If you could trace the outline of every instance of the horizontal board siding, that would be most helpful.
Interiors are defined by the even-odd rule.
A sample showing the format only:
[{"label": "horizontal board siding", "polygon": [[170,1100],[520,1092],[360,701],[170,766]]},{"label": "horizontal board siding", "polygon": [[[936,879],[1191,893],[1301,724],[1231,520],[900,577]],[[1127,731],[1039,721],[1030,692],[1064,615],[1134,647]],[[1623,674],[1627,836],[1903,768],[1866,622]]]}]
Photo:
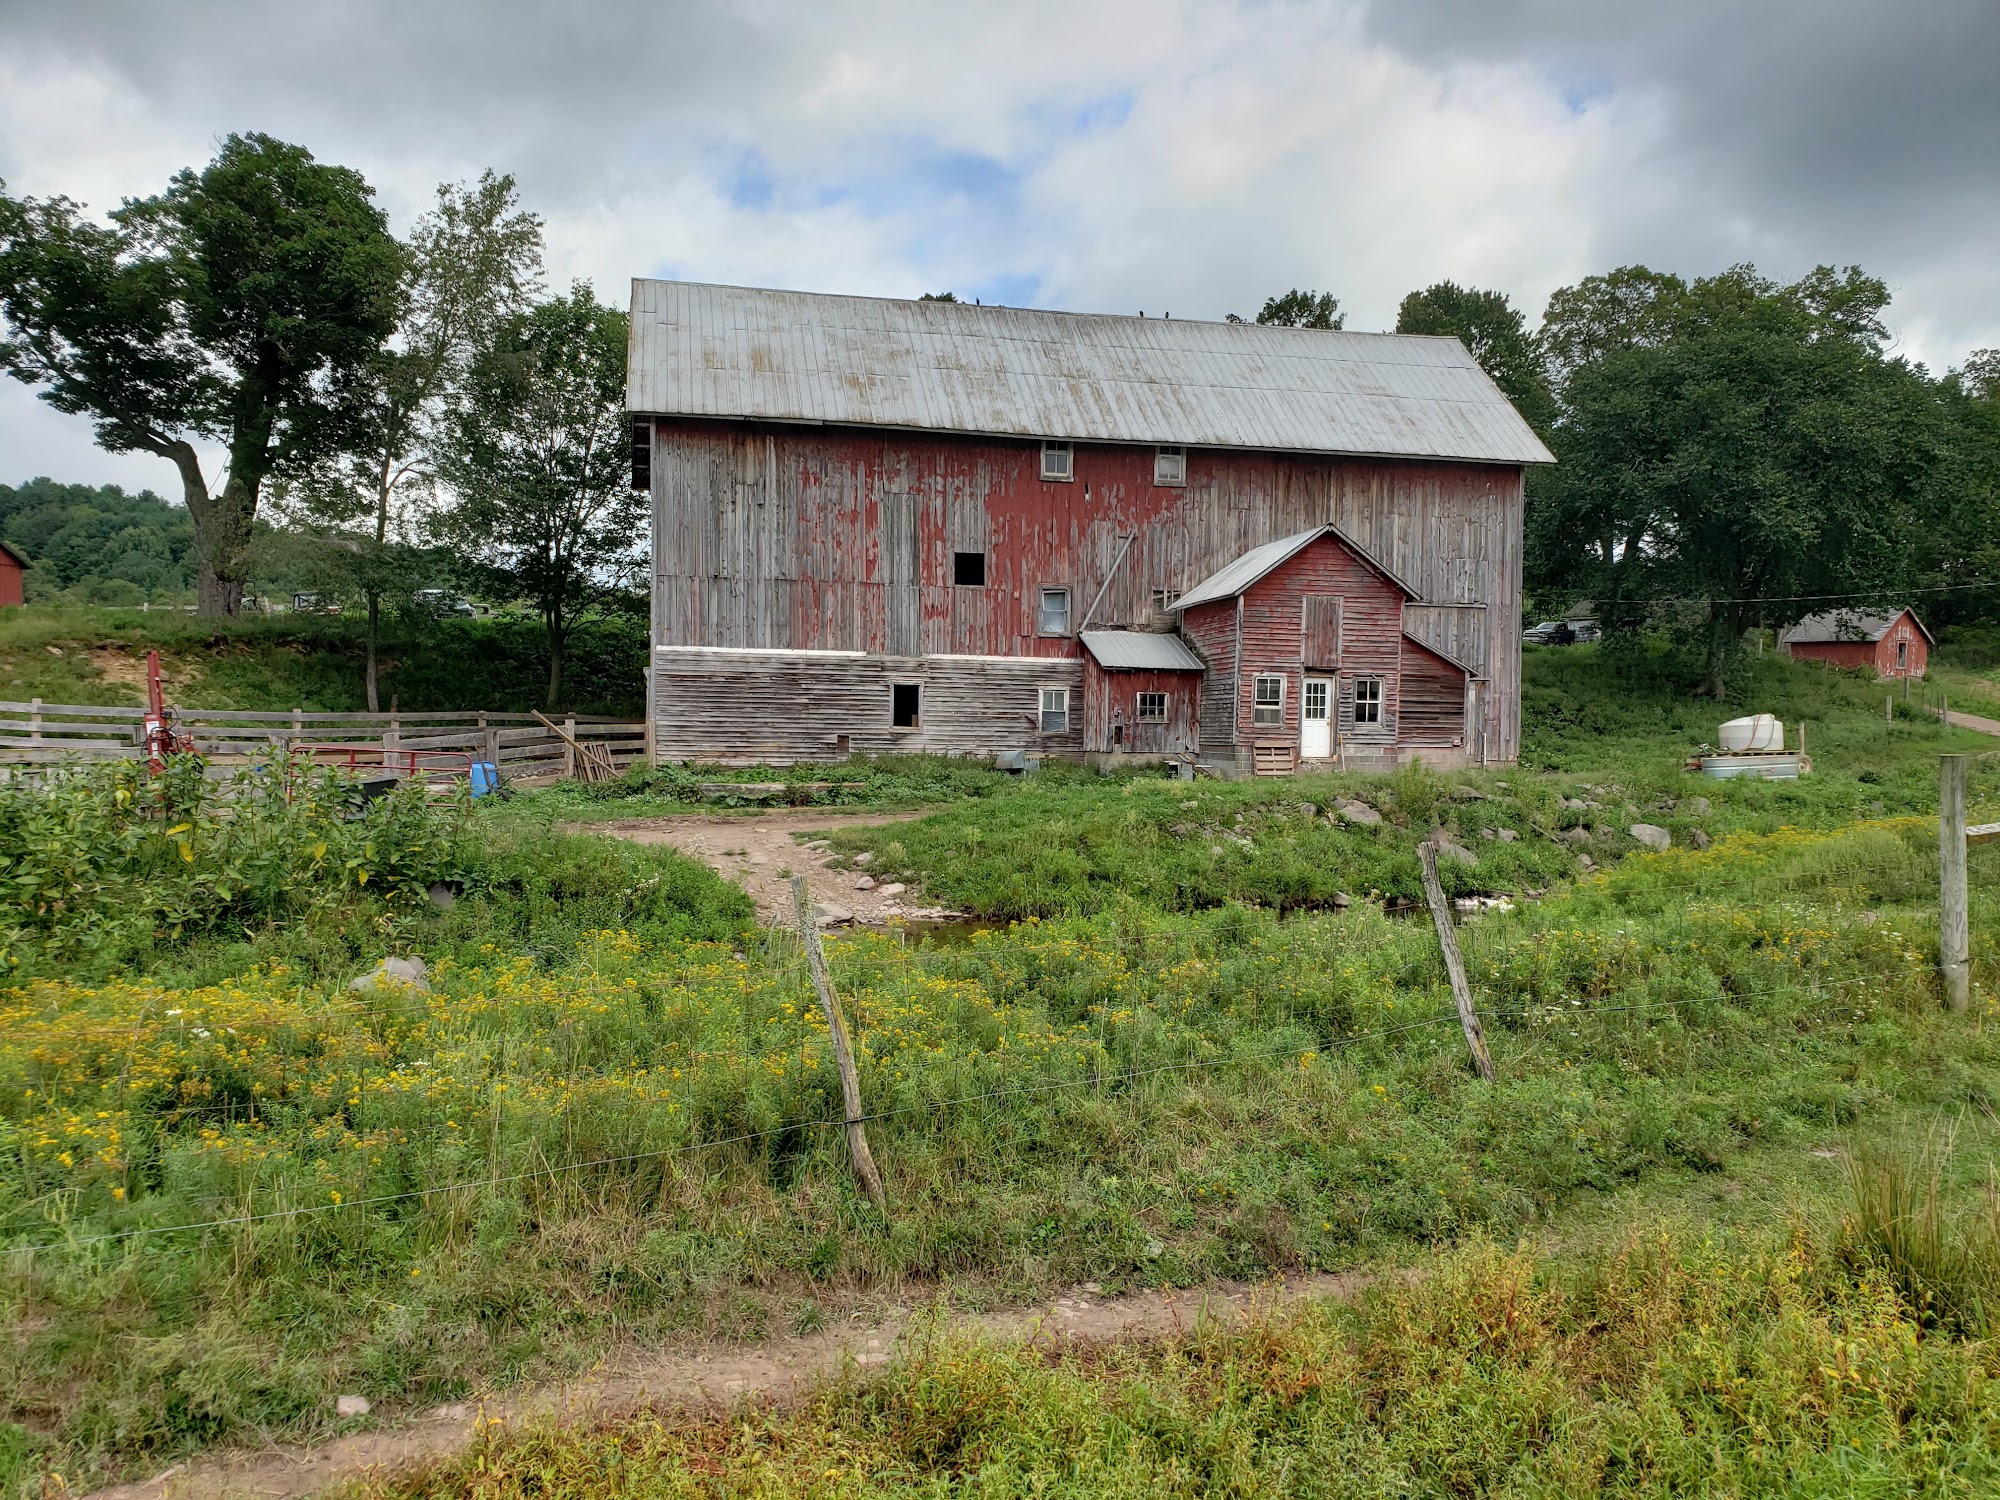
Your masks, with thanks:
[{"label": "horizontal board siding", "polygon": [[1414,747],[1462,746],[1465,742],[1465,672],[1412,640],[1404,650],[1401,677],[1401,716],[1400,743]]},{"label": "horizontal board siding", "polygon": [[[916,644],[927,655],[1073,656],[1074,642],[1035,634],[1035,595],[1044,586],[1070,589],[1073,627],[1102,588],[1093,624],[1134,626],[1153,620],[1156,591],[1183,591],[1255,545],[1332,521],[1436,606],[1479,605],[1433,644],[1482,667],[1491,680],[1486,717],[1496,759],[1513,759],[1518,747],[1521,484],[1514,467],[1193,449],[1184,487],[1154,485],[1152,449],[1083,443],[1074,450],[1074,482],[1041,481],[1038,444],[1006,439],[661,418],[655,425],[653,476],[656,513],[655,643],[662,645],[887,651],[910,644],[909,521],[914,517]],[[953,552],[983,551],[987,583],[977,587],[953,584]]]},{"label": "horizontal board siding", "polygon": [[[1090,658],[1085,659],[1084,724],[1086,747],[1090,752],[1147,755],[1179,755],[1196,752],[1199,732],[1198,710],[1202,675],[1192,671],[1107,670]],[[1166,720],[1142,722],[1138,716],[1137,695],[1142,692],[1159,692],[1166,697]]]},{"label": "horizontal board siding", "polygon": [[[911,658],[655,651],[653,691],[656,757],[669,760],[697,759],[736,766],[839,759],[847,751],[864,754],[926,753],[985,756],[1006,748],[1077,757],[1083,752],[1083,664],[1075,660]],[[1066,687],[1070,692],[1069,732],[1046,736],[1039,729],[1039,694],[1043,687]],[[892,724],[892,687],[899,682],[920,685],[919,725],[912,730]]]}]

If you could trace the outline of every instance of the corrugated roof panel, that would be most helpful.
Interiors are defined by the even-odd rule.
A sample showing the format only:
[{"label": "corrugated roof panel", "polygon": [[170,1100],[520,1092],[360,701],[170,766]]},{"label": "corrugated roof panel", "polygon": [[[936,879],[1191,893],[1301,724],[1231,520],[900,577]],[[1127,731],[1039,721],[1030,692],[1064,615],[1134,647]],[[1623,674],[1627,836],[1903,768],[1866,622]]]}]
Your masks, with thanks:
[{"label": "corrugated roof panel", "polygon": [[1177,635],[1149,632],[1108,630],[1081,632],[1081,642],[1102,667],[1117,670],[1163,670],[1204,671],[1203,664]]},{"label": "corrugated roof panel", "polygon": [[1118,317],[635,280],[627,407],[638,413],[816,422],[1093,441],[1422,457],[1511,464],[1553,461],[1540,441],[1456,339]]},{"label": "corrugated roof panel", "polygon": [[1288,559],[1321,534],[1324,528],[1314,528],[1253,547],[1198,584],[1174,602],[1174,607],[1181,610],[1233,597]]}]

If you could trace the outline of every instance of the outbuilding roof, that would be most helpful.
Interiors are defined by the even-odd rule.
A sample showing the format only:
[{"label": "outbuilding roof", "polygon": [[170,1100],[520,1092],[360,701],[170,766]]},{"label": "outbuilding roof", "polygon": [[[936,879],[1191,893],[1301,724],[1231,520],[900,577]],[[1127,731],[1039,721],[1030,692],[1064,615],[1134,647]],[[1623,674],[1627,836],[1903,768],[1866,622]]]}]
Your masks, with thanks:
[{"label": "outbuilding roof", "polygon": [[1173,603],[1180,610],[1237,596],[1320,537],[1330,534],[1409,598],[1418,598],[1416,591],[1335,526],[1327,524],[1271,541],[1251,549],[1197,584]]},{"label": "outbuilding roof", "polygon": [[1099,665],[1110,670],[1144,670],[1205,671],[1203,663],[1177,635],[1127,630],[1094,630],[1081,632],[1082,643]]},{"label": "outbuilding roof", "polygon": [[28,557],[18,549],[4,540],[0,540],[0,553],[5,555],[21,568],[26,570],[30,565]]},{"label": "outbuilding roof", "polygon": [[1847,643],[1872,643],[1881,641],[1898,619],[1907,613],[1928,643],[1935,644],[1935,639],[1914,613],[1905,607],[1882,611],[1837,610],[1810,615],[1785,631],[1779,639],[1786,644]]},{"label": "outbuilding roof", "polygon": [[854,425],[1062,440],[1331,453],[1511,464],[1550,464],[1554,457],[1456,338],[1363,333],[872,298],[637,279],[633,280],[626,407],[637,414]]}]

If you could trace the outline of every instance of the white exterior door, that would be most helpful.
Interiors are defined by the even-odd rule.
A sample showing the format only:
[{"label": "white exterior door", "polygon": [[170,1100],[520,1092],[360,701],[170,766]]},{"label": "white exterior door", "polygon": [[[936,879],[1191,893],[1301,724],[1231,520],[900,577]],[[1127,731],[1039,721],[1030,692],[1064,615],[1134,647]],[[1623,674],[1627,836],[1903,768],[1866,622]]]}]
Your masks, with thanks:
[{"label": "white exterior door", "polygon": [[1303,682],[1301,705],[1301,736],[1300,755],[1302,760],[1326,760],[1332,756],[1331,726],[1333,695],[1331,679],[1307,678]]}]

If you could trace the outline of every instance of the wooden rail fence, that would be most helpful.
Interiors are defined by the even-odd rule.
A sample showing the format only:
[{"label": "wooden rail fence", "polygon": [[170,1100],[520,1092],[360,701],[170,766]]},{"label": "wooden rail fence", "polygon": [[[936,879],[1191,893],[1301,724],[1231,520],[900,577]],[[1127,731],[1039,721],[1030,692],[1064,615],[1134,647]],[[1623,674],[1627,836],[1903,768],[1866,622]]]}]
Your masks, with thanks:
[{"label": "wooden rail fence", "polygon": [[[560,719],[561,733],[531,714],[480,711],[368,713],[176,709],[176,725],[215,766],[230,770],[273,748],[288,748],[359,771],[383,771],[439,777],[465,776],[474,761],[488,761],[510,778],[578,774],[577,751],[564,738],[602,749],[620,771],[647,758],[646,731],[642,722],[603,716],[573,715]],[[67,760],[96,761],[140,758],[143,709],[47,703],[36,698],[26,702],[0,701],[0,767],[47,765]]]}]

